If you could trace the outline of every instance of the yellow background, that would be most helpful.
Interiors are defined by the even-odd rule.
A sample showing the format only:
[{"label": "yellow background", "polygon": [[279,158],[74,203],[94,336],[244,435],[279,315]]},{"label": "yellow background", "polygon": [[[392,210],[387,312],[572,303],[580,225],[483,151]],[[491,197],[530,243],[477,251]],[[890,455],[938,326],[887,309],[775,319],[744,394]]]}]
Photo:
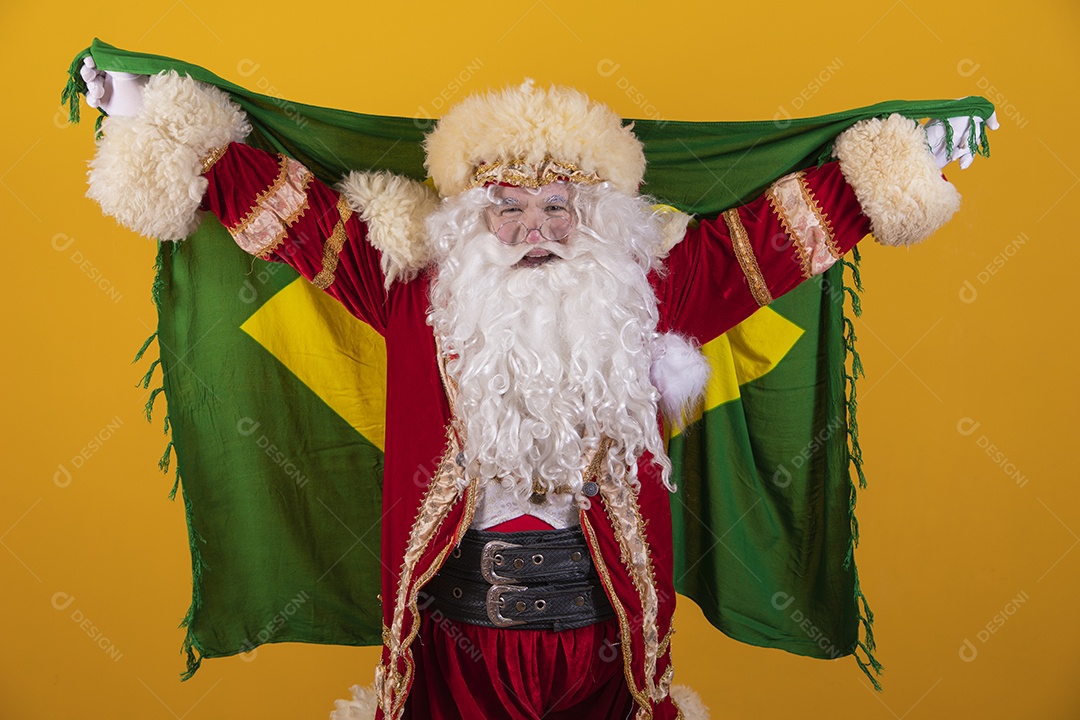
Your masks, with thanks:
[{"label": "yellow background", "polygon": [[982,93],[999,102],[1002,129],[993,136],[993,159],[950,174],[966,198],[960,214],[930,242],[906,251],[866,245],[864,313],[858,329],[868,374],[860,393],[862,440],[872,485],[860,501],[862,581],[875,613],[886,691],[875,695],[851,659],[824,662],[738,644],[707,626],[688,602],[677,612],[676,681],[696,687],[719,718],[1080,718],[1080,624],[1077,620],[1080,521],[1077,476],[1075,293],[1080,162],[1076,128],[1080,10],[1075,2],[950,3],[939,0],[819,3],[570,3],[558,2],[322,7],[314,3],[124,2],[4,3],[0,16],[5,105],[0,163],[0,206],[5,217],[3,482],[1,488],[0,718],[322,718],[351,683],[370,683],[375,650],[294,645],[262,647],[247,657],[208,661],[193,680],[181,685],[178,622],[189,603],[189,562],[182,504],[165,500],[170,483],[153,467],[163,448],[159,413],[151,426],[140,415],[146,392],[133,386],[145,368],[129,361],[156,322],[148,296],[154,245],[120,229],[83,196],[85,163],[93,150],[91,125],[68,127],[57,108],[68,62],[95,34],[120,47],[169,55],[198,63],[235,82],[300,101],[384,114],[439,113],[443,100],[530,77],[578,86],[628,116],[655,114],[666,119],[741,120],[820,114],[895,98],[946,98]]}]

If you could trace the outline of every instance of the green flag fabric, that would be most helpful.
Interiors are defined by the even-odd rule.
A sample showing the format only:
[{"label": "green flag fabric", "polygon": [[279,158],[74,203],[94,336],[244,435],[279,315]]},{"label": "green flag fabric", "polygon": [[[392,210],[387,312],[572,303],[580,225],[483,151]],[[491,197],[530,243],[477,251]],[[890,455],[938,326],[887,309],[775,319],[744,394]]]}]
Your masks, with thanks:
[{"label": "green flag fabric", "polygon": [[[160,352],[143,381],[148,388],[159,366],[163,382],[147,403],[148,418],[159,393],[167,398],[166,432],[171,436],[161,467],[174,455],[188,518],[193,577],[192,602],[185,621],[189,678],[203,658],[233,655],[269,642],[294,641],[356,645],[381,644],[380,539],[385,352],[379,337],[286,266],[254,260],[237,247],[215,218],[208,218],[188,241],[160,244],[153,294],[160,316],[155,338]],[[676,589],[698,603],[711,623],[737,640],[824,659],[854,654],[865,671],[880,668],[873,656],[872,618],[860,588],[852,554],[857,538],[853,469],[864,484],[855,428],[854,377],[860,372],[851,321],[844,316],[845,295],[857,306],[858,296],[844,284],[845,261],[790,293],[704,348],[715,373],[699,417],[668,443],[680,491],[672,495]],[[898,112],[912,118],[989,117],[994,107],[982,97],[950,101],[891,101],[843,113],[777,122],[708,122],[633,121],[648,161],[645,192],[687,213],[710,216],[753,198],[778,177],[827,159],[835,136],[859,120]],[[88,54],[102,70],[151,74],[174,69],[227,91],[249,116],[253,129],[249,144],[296,158],[329,184],[349,170],[386,170],[423,180],[421,141],[431,121],[361,114],[306,105],[247,91],[200,67],[164,57],[122,51],[97,40],[73,60],[63,98],[77,121],[83,85],[77,70]],[[977,152],[989,154],[985,133]]]}]

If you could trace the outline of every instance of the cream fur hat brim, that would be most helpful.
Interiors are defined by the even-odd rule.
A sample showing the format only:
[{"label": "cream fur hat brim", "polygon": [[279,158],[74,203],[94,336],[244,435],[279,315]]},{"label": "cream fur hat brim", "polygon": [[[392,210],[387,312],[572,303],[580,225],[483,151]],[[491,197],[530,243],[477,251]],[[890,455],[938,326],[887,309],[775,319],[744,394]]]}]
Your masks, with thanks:
[{"label": "cream fur hat brim", "polygon": [[530,79],[518,87],[470,96],[451,108],[440,120],[425,140],[426,168],[442,197],[453,196],[475,185],[475,172],[480,165],[522,164],[534,168],[551,161],[563,166],[576,168],[585,176],[595,176],[594,181],[607,181],[625,192],[636,193],[644,175],[645,159],[642,144],[614,111],[577,90],[563,87],[537,88]]}]

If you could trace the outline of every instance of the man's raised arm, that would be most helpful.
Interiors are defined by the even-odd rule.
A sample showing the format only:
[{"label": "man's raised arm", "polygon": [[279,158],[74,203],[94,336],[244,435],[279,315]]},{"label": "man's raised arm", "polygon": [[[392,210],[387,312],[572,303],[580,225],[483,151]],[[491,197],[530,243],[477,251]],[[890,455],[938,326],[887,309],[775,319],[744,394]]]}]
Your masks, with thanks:
[{"label": "man's raised arm", "polygon": [[[956,131],[953,152],[945,152],[945,133],[935,125],[929,126],[931,141],[924,126],[898,115],[861,121],[836,138],[836,161],[785,176],[772,184],[760,198],[693,227],[667,258],[667,273],[655,283],[660,302],[661,330],[676,330],[705,343],[730,329],[758,309],[810,278],[822,274],[871,232],[881,245],[909,245],[925,239],[947,222],[960,206],[960,194],[940,173],[946,162],[959,159],[963,168],[971,161],[966,132],[981,132],[981,121]],[[986,126],[997,127],[993,117]]]},{"label": "man's raised arm", "polygon": [[305,166],[283,155],[275,156],[241,143],[251,129],[243,112],[221,90],[173,73],[144,78],[104,76],[108,83],[104,94],[93,81],[87,83],[103,108],[126,112],[105,118],[97,154],[91,163],[89,196],[123,225],[148,237],[178,242],[198,229],[201,209],[214,213],[243,250],[263,259],[288,263],[315,285],[340,301],[351,313],[383,333],[387,313],[385,287],[395,274],[370,241],[369,233],[378,234],[379,206],[385,196],[419,205],[429,201],[417,183],[384,174],[353,174],[339,192],[317,180]]}]

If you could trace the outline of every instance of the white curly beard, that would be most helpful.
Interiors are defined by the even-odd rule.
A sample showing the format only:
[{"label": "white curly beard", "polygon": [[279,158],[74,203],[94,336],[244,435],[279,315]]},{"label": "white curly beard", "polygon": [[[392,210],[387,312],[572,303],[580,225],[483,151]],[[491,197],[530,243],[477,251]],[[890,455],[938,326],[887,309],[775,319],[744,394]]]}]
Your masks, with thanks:
[{"label": "white curly beard", "polygon": [[[575,191],[580,228],[564,242],[540,245],[559,256],[539,265],[524,266],[518,261],[537,245],[504,246],[488,231],[479,211],[489,200],[482,187],[447,201],[429,222],[428,229],[440,255],[429,318],[448,360],[447,373],[457,387],[456,415],[464,432],[464,452],[470,476],[497,480],[516,494],[523,508],[537,481],[555,503],[588,505],[581,492],[584,461],[604,435],[614,441],[605,467],[610,476],[637,486],[636,459],[647,450],[660,464],[665,485],[671,473],[657,422],[658,393],[650,381],[651,350],[657,323],[656,298],[647,279],[659,238],[649,207],[640,198],[600,186]],[[573,490],[551,495],[556,488]]]}]

